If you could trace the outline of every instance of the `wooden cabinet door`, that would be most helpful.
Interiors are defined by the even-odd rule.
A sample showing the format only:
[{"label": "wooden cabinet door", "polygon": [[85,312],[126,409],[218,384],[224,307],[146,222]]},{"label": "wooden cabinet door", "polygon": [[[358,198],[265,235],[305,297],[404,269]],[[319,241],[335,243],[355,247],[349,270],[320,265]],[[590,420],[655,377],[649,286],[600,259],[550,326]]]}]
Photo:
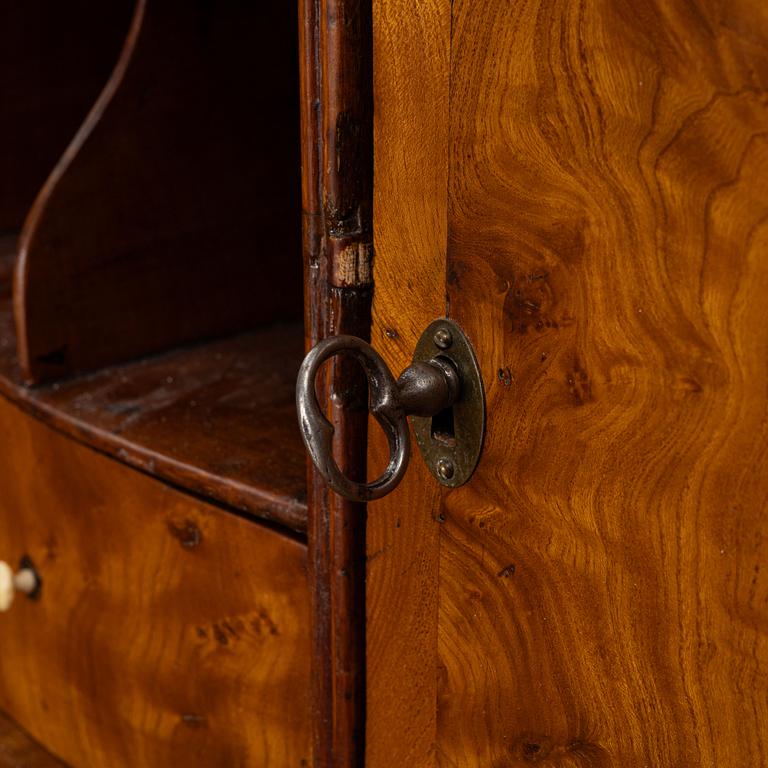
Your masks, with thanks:
[{"label": "wooden cabinet door", "polygon": [[[430,320],[446,314],[463,326],[477,350],[486,386],[488,422],[482,461],[468,485],[446,493],[428,474],[416,452],[401,488],[368,508],[368,766],[484,766],[746,767],[768,765],[768,7],[762,0],[530,0],[375,0],[374,5],[375,129],[375,281],[373,343],[399,372],[409,361],[417,339]],[[382,439],[371,446],[372,470],[381,466]]]}]

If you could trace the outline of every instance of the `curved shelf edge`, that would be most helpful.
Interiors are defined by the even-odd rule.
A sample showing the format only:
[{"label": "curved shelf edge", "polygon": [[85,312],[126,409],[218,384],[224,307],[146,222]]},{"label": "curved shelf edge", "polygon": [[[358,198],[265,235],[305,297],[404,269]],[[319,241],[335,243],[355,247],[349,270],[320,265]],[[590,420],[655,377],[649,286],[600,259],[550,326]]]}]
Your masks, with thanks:
[{"label": "curved shelf edge", "polygon": [[293,382],[303,347],[303,330],[300,323],[281,325],[203,345],[183,349],[44,387],[30,388],[22,383],[16,359],[10,313],[0,308],[0,394],[36,418],[68,436],[123,463],[181,489],[230,508],[246,516],[274,523],[303,536],[307,529],[306,481],[304,453],[293,409]]}]

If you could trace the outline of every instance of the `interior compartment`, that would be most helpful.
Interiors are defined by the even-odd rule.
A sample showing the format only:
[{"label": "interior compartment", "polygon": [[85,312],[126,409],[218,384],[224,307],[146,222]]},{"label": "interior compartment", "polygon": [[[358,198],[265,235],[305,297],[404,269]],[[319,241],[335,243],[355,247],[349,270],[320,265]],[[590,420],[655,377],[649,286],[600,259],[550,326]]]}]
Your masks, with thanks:
[{"label": "interior compartment", "polygon": [[[0,391],[58,428],[152,474],[250,514],[269,518],[300,532],[306,528],[304,457],[293,408],[294,378],[303,353],[300,166],[297,9],[294,3],[239,0],[136,0],[129,5],[108,3],[83,22],[93,4],[79,3],[80,21],[67,27],[72,49],[78,52],[97,41],[102,78],[91,72],[69,120],[48,119],[23,141],[4,125],[0,127],[0,142],[21,168],[31,156],[26,183],[2,189],[10,222],[25,221],[21,234],[9,223],[0,239]],[[19,89],[40,101],[38,114],[54,114],[54,87],[43,77]],[[5,10],[7,36],[31,35],[36,21]],[[41,51],[18,45],[16,54],[35,67]],[[14,76],[25,68],[17,60],[3,69]]]},{"label": "interior compartment", "polygon": [[125,44],[106,86],[34,202],[21,237],[14,296],[21,370],[27,382],[39,383],[187,343],[302,315],[297,25],[295,5],[277,0],[258,4],[243,0],[137,0]]}]

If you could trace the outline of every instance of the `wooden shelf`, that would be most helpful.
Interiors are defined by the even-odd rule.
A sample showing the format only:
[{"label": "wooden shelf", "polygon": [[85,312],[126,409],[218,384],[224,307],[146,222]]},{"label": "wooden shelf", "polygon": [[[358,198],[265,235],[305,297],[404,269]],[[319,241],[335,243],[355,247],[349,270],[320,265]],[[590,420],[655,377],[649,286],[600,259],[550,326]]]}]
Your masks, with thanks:
[{"label": "wooden shelf", "polygon": [[[306,530],[305,456],[295,415],[294,383],[303,352],[303,328],[300,322],[278,324],[226,339],[179,349],[124,365],[105,368],[93,374],[34,388],[23,385],[18,365],[10,299],[0,290],[0,393],[59,430],[152,475],[256,517],[265,518],[302,533]],[[0,266],[0,287],[6,283]]]}]

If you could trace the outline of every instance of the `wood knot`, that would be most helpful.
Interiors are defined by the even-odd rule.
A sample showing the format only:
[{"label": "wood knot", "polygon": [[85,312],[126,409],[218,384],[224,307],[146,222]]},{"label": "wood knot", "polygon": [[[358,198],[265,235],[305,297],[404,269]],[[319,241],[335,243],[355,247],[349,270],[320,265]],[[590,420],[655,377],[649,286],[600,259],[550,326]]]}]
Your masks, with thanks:
[{"label": "wood knot", "polygon": [[203,537],[200,529],[192,520],[186,520],[180,525],[170,520],[167,524],[167,528],[170,534],[180,542],[181,546],[187,549],[193,549],[197,547],[201,544]]},{"label": "wood knot", "polygon": [[207,724],[207,719],[204,715],[196,714],[181,714],[181,720],[184,725],[192,729],[199,729],[205,727]]},{"label": "wood knot", "polygon": [[525,764],[544,763],[548,766],[572,766],[574,759],[578,759],[580,764],[590,765],[599,764],[608,756],[605,749],[599,745],[580,738],[574,738],[562,743],[556,743],[548,736],[537,734],[526,734],[516,739],[511,748],[511,754],[518,761]]},{"label": "wood knot", "polygon": [[552,750],[552,744],[550,739],[543,735],[527,734],[517,739],[512,748],[513,756],[524,763],[536,763],[549,757]]}]

